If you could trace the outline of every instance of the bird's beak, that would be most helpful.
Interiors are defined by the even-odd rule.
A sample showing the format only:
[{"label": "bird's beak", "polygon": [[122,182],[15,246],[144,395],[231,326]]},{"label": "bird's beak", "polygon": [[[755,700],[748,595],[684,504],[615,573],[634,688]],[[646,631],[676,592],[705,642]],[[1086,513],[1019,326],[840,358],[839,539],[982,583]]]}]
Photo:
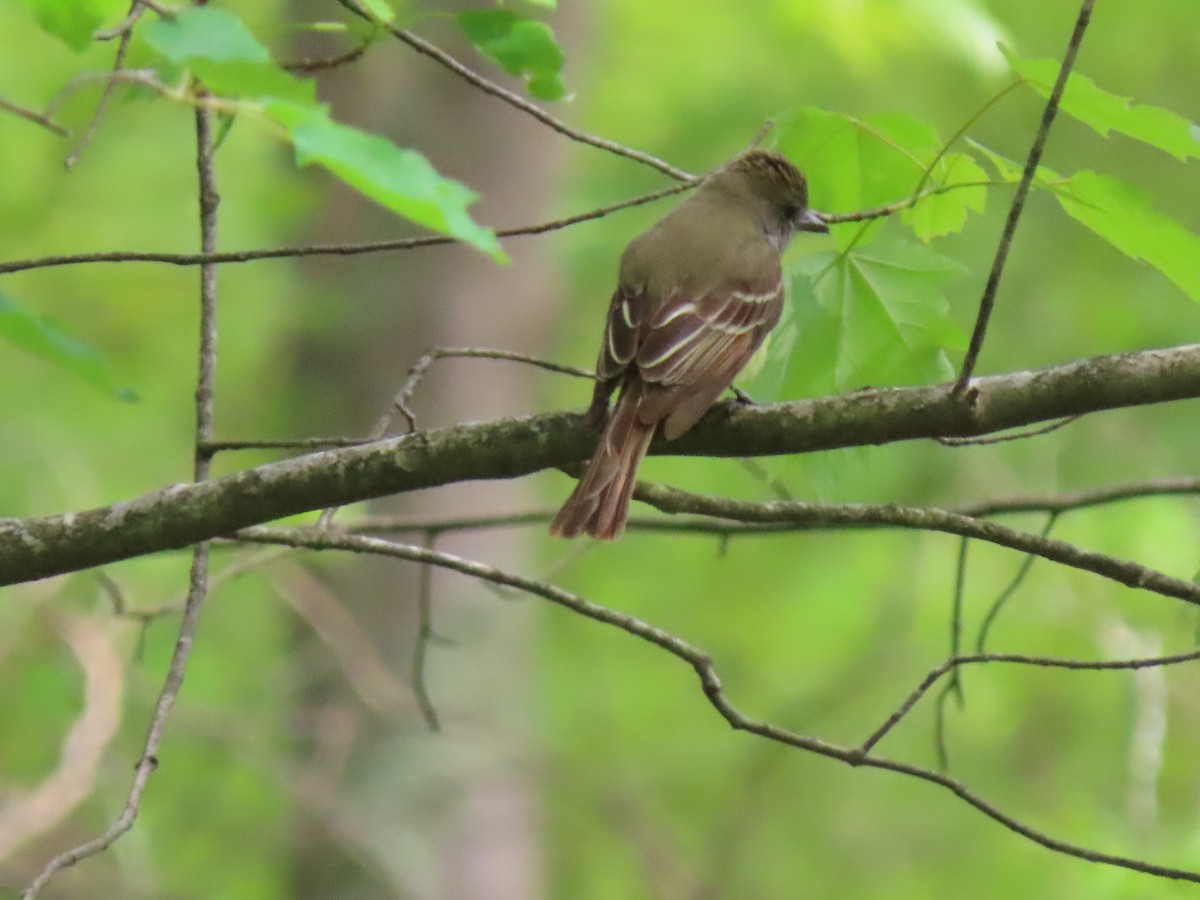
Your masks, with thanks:
[{"label": "bird's beak", "polygon": [[806,232],[825,233],[829,233],[829,228],[826,222],[822,219],[818,213],[810,209],[806,209],[797,218],[796,227],[798,231]]}]

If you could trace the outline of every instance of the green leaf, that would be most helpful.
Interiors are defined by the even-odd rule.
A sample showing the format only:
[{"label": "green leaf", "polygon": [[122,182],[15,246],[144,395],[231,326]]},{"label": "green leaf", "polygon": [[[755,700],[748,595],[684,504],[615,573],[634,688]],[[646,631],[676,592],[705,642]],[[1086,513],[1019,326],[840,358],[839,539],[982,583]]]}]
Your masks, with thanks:
[{"label": "green leaf", "polygon": [[941,380],[952,374],[944,351],[965,346],[965,337],[951,317],[942,286],[949,277],[965,271],[959,264],[918,244],[880,243],[867,248],[856,248],[848,253],[822,253],[803,258],[788,269],[791,276],[790,301],[794,307],[799,337],[793,367],[789,372],[788,389],[802,395],[873,385],[898,384]]},{"label": "green leaf", "polygon": [[142,33],[150,45],[172,61],[183,64],[195,59],[204,59],[214,62],[240,62],[263,63],[270,61],[270,55],[238,17],[228,10],[215,7],[185,7],[170,19],[157,19],[147,24]]},{"label": "green leaf", "polygon": [[[811,107],[797,107],[778,115],[770,137],[773,145],[801,168],[810,182],[813,207],[830,212],[856,211],[899,201],[912,194],[941,150],[941,141],[932,126],[907,114],[882,114],[859,119]],[[915,217],[904,218],[923,240],[959,227],[968,209],[981,209],[986,188],[941,194]],[[977,181],[981,171],[962,153],[939,160],[928,184],[949,178],[964,181]],[[864,243],[859,234],[866,226],[869,236],[882,227],[882,220],[867,226],[857,222],[831,227],[836,243],[843,249]]]},{"label": "green leaf", "polygon": [[240,19],[227,10],[214,7],[189,7],[179,11],[172,19],[159,19],[146,24],[144,34],[147,42],[171,63],[188,68],[211,90],[222,95],[255,99],[273,97],[301,104],[315,105],[315,84],[310,80],[297,79],[273,63],[266,48],[261,45]]},{"label": "green leaf", "polygon": [[100,352],[70,336],[48,319],[30,313],[0,293],[0,338],[15,346],[44,360],[112,396],[125,401],[136,401],[137,397],[131,390],[117,386],[106,361]]},{"label": "green leaf", "polygon": [[263,63],[232,61],[217,63],[202,59],[191,59],[187,65],[208,89],[219,95],[252,99],[275,98],[305,105],[316,106],[316,95],[315,82],[310,79],[300,79],[281,69],[273,63]]},{"label": "green leaf", "polygon": [[[935,237],[959,231],[963,228],[969,211],[982,212],[986,204],[987,187],[977,183],[989,180],[987,174],[971,156],[959,153],[951,153],[943,157],[934,168],[929,187],[946,190],[926,197],[915,206],[901,212],[901,220],[910,226],[919,238],[926,243]],[[956,187],[956,185],[975,185],[968,187]]]},{"label": "green leaf", "polygon": [[75,51],[83,51],[91,42],[93,33],[110,17],[124,12],[129,4],[123,0],[21,0],[32,13],[42,29],[62,40]]},{"label": "green leaf", "polygon": [[464,12],[456,17],[461,29],[478,50],[498,65],[508,74],[524,78],[530,94],[544,100],[559,100],[565,95],[565,89],[560,75],[565,56],[550,27],[543,22],[527,19],[506,9],[489,9]]},{"label": "green leaf", "polygon": [[376,21],[385,22],[392,22],[395,18],[395,12],[387,0],[361,0],[363,6]]},{"label": "green leaf", "polygon": [[1139,188],[1113,177],[1083,170],[1070,178],[1056,195],[1062,207],[1067,213],[1133,259],[1145,261],[1159,270],[1194,300],[1200,301],[1200,239],[1174,220],[1154,210],[1148,195]]},{"label": "green leaf", "polygon": [[[1194,300],[1200,301],[1200,239],[1174,220],[1156,211],[1147,193],[1135,186],[1114,177],[1085,170],[1067,179],[1050,169],[1039,167],[1033,184],[1053,193],[1065,212],[1131,258],[1149,263],[1160,271]],[[994,164],[1003,179],[1018,180],[1022,171],[1016,163],[978,144],[973,145]]]},{"label": "green leaf", "polygon": [[[1133,103],[1131,99],[1111,93],[1099,87],[1088,77],[1071,72],[1060,103],[1061,108],[1106,138],[1112,130],[1155,147],[1183,161],[1200,157],[1200,137],[1195,124],[1173,112],[1154,106]],[[1058,75],[1060,62],[1050,59],[1023,59],[1001,47],[1016,72],[1035,90],[1044,97],[1049,97]]]},{"label": "green leaf", "polygon": [[324,110],[276,100],[268,100],[263,107],[267,115],[286,128],[295,150],[298,165],[319,164],[362,193],[394,212],[430,229],[450,236],[474,246],[501,262],[507,261],[493,231],[474,222],[466,210],[478,197],[461,183],[441,176],[422,155],[412,150],[399,148],[386,139],[330,120]]},{"label": "green leaf", "polygon": [[[1023,174],[1023,165],[1002,155],[972,139],[967,139],[967,143],[980,153],[993,167],[1001,180],[1014,184],[1019,182]],[[1063,190],[1066,179],[1053,170],[1040,165],[1034,173],[1033,187],[1055,192]]]},{"label": "green leaf", "polygon": [[799,336],[799,331],[795,318],[793,303],[785,303],[780,320],[767,336],[763,344],[751,358],[737,379],[737,384],[758,402],[766,403],[775,402],[781,398],[792,355]]}]

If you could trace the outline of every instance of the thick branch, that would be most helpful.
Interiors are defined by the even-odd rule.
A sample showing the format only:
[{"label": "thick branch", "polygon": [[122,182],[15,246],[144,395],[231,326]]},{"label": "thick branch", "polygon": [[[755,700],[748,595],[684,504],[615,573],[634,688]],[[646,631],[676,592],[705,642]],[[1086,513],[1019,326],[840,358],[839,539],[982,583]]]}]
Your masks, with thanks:
[{"label": "thick branch", "polygon": [[[284,516],[465,480],[509,478],[575,463],[589,455],[596,439],[580,414],[560,412],[437,429],[352,447],[325,451],[259,467],[207,483],[174,485],[123,503],[79,513],[30,520],[0,520],[0,584],[17,583],[192,544]],[[878,391],[761,407],[724,404],[711,411],[691,432],[672,443],[657,440],[651,452],[728,457],[788,454],[930,437],[976,435],[1095,411],[1200,397],[1200,344],[1175,348],[1093,358],[1042,370],[979,379],[973,400],[952,396],[950,385]]]}]

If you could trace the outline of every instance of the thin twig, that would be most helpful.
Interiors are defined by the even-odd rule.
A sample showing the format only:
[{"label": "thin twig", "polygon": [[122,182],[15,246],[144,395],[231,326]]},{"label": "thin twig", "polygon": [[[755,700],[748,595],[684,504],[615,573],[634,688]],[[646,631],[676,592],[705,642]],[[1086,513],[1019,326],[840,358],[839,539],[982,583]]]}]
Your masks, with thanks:
[{"label": "thin twig", "polygon": [[48,114],[41,114],[11,102],[0,97],[0,109],[11,113],[47,129],[60,136],[66,138],[70,138],[70,131],[52,120]]},{"label": "thin twig", "polygon": [[[453,348],[433,347],[422,354],[410,369],[404,383],[389,408],[379,419],[366,439],[366,443],[382,439],[389,431],[397,413],[404,417],[410,434],[416,431],[416,417],[409,405],[421,380],[430,366],[437,360],[447,358],[477,358],[519,362],[554,372],[594,379],[593,372],[575,367],[563,365],[524,354],[486,348]],[[339,507],[329,507],[323,511],[318,523],[319,527],[329,527],[337,513]]]},{"label": "thin twig", "polygon": [[[477,88],[527,114],[569,139],[601,149],[651,167],[679,181],[691,184],[699,181],[697,177],[645,152],[633,149],[608,139],[579,131],[526,99],[478,74],[444,51],[410,31],[388,22],[379,23],[394,36],[418,52],[432,59]],[[354,14],[374,23],[375,19],[354,0],[337,0],[341,5]]]},{"label": "thin twig", "polygon": [[[140,811],[141,798],[151,775],[158,765],[157,754],[169,715],[182,685],[202,605],[208,590],[209,542],[195,544],[189,578],[189,589],[175,647],[163,686],[152,713],[148,732],[125,805],[119,817],[103,834],[54,858],[42,869],[23,894],[23,900],[32,900],[57,872],[105,849],[131,829]],[[213,392],[216,352],[216,265],[201,266],[200,277],[200,332],[199,371],[196,392],[196,427],[194,465],[194,480],[198,482],[210,478],[211,457],[201,449],[203,443],[211,440],[213,427]],[[215,252],[218,197],[215,185],[211,122],[211,112],[199,106],[195,111],[200,228],[202,249],[207,253]]]},{"label": "thin twig", "polygon": [[93,35],[93,40],[101,42],[122,38],[131,33],[134,27],[149,6],[139,0],[133,0],[129,11],[124,19],[112,28],[96,31]]},{"label": "thin twig", "polygon": [[[1004,588],[990,607],[981,624],[977,637],[975,647],[977,653],[983,653],[990,630],[999,613],[1023,582],[1037,557],[1030,553],[1024,559],[1010,583]],[[1040,534],[1043,538],[1048,537],[1060,514],[1059,512],[1051,512]]]},{"label": "thin twig", "polygon": [[236,538],[247,542],[281,544],[318,550],[336,550],[381,555],[430,564],[539,596],[584,617],[621,630],[659,648],[688,664],[697,674],[707,700],[731,727],[788,746],[855,766],[865,766],[915,778],[942,787],[1009,830],[1052,851],[1072,857],[1165,878],[1200,883],[1200,873],[1151,863],[1140,859],[1105,853],[1060,840],[1021,822],[974,792],[964,783],[945,774],[897,760],[869,755],[859,747],[844,747],[748,717],[728,700],[710,655],[678,637],[630,615],[611,610],[561,588],[449,554],[375,538],[335,534],[308,529],[287,529],[258,526],[238,531]]},{"label": "thin twig", "polygon": [[953,657],[931,670],[905,700],[871,736],[860,747],[863,753],[869,753],[912,709],[916,704],[942,676],[963,666],[984,663],[1012,664],[1077,671],[1102,671],[1146,669],[1173,665],[1200,660],[1200,649],[1168,656],[1122,660],[1098,661],[1077,660],[1016,654],[996,654],[980,653]]},{"label": "thin twig", "polygon": [[97,82],[103,82],[106,90],[113,82],[133,84],[149,88],[161,96],[177,99],[181,98],[179,92],[159,81],[156,71],[149,69],[124,69],[117,71],[109,69],[104,71],[94,71],[84,72],[72,77],[56,92],[47,105],[45,113],[47,117],[53,116],[69,97],[83,89]]},{"label": "thin twig", "polygon": [[[949,754],[946,733],[946,701],[953,695],[960,710],[965,707],[965,694],[959,669],[955,668],[951,674],[951,678],[938,694],[935,706],[934,742],[939,772],[949,772]],[[965,536],[960,539],[955,569],[955,576],[950,623],[950,658],[958,657],[961,643],[963,600],[969,539]]]},{"label": "thin twig", "polygon": [[[1001,514],[1051,512],[1057,515],[1108,504],[1150,498],[1200,495],[1200,478],[1177,478],[1116,485],[1104,488],[1057,495],[1002,498],[950,509],[951,512],[978,518]],[[554,517],[555,509],[544,509],[519,512],[457,517],[372,516],[358,519],[346,527],[354,531],[416,533],[431,530],[439,534],[546,524]],[[655,516],[630,516],[626,529],[666,533],[717,535],[769,535],[817,527],[836,529],[839,525],[817,526],[805,523],[750,523],[674,515],[669,517]]]},{"label": "thin twig", "polygon": [[975,539],[1036,555],[1069,567],[1091,572],[1127,586],[1149,591],[1200,605],[1200,585],[1153,570],[1134,562],[1086,550],[1066,542],[1007,527],[996,522],[934,508],[863,504],[829,505],[777,501],[757,503],[691,493],[657,484],[639,482],[633,496],[665,512],[701,514],[737,521],[763,523],[787,521],[810,526],[851,528],[888,526],[909,529],[934,531]]},{"label": "thin twig", "polygon": [[1061,513],[1117,502],[1166,496],[1185,496],[1200,495],[1200,478],[1185,477],[1179,478],[1154,479],[1142,482],[1125,483],[1102,488],[1072,492],[1056,495],[1003,498],[979,503],[957,509],[961,514],[979,517],[1007,514],[1038,512]]},{"label": "thin twig", "polygon": [[318,71],[333,69],[346,64],[354,62],[361,58],[370,44],[365,42],[348,51],[331,57],[321,58],[306,58],[287,63],[283,63],[280,67],[287,71],[300,74],[306,74]]},{"label": "thin twig", "polygon": [[1083,1],[1054,86],[1043,112],[1042,119],[1027,158],[1024,170],[1013,199],[981,300],[974,328],[954,390],[957,395],[965,391],[972,376],[981,350],[1010,247],[1044,149],[1081,42],[1089,23],[1095,0]]},{"label": "thin twig", "polygon": [[740,466],[753,477],[765,486],[773,494],[776,499],[784,501],[791,501],[795,499],[788,487],[782,480],[771,474],[765,466],[757,460],[747,457],[738,460]]},{"label": "thin twig", "polygon": [[1022,440],[1045,435],[1056,431],[1079,420],[1082,416],[1072,416],[1037,428],[1014,433],[994,436],[965,438],[959,437],[939,437],[934,439],[941,445],[953,447],[989,445]]},{"label": "thin twig", "polygon": [[[457,244],[457,239],[438,235],[421,236],[360,243],[315,245],[206,253],[164,253],[140,251],[120,251],[59,255],[0,263],[0,274],[43,268],[82,264],[105,263],[149,262],[183,266],[241,263],[269,259],[298,258],[323,255],[346,256]],[[504,238],[542,234],[603,217],[614,212],[638,206],[689,190],[695,185],[679,184],[572,216],[533,225],[496,230],[497,237]]]},{"label": "thin twig", "polygon": [[[965,535],[960,541],[959,553],[957,558],[950,627],[950,657],[959,656],[961,646],[965,583],[966,579],[967,559],[970,541]],[[965,695],[961,679],[956,669],[952,676],[951,683],[960,711],[965,705]]]},{"label": "thin twig", "polygon": [[769,119],[764,123],[748,145],[746,153],[759,147],[776,125],[774,120]]},{"label": "thin twig", "polygon": [[953,684],[945,684],[938,693],[935,700],[934,727],[934,745],[937,762],[937,770],[942,773],[948,773],[950,769],[948,742],[946,734],[946,704],[948,699],[954,692]]},{"label": "thin twig", "polygon": [[999,91],[973,112],[939,149],[937,153],[927,166],[912,193],[912,198],[922,198],[922,192],[938,164],[958,141],[963,139],[972,126],[1005,97],[1023,84],[1023,80],[1018,79]]},{"label": "thin twig", "polygon": [[[133,33],[132,26],[121,34],[114,59],[111,75],[106,84],[88,125],[79,141],[64,160],[65,169],[72,169],[94,136],[118,82],[118,76],[123,66]],[[140,0],[135,0],[130,13],[131,17],[140,7]]]},{"label": "thin twig", "polygon": [[912,207],[930,197],[965,189],[979,187],[1004,187],[1011,186],[1013,182],[991,179],[971,182],[957,182],[925,189],[919,193],[891,203],[863,210],[846,213],[820,213],[822,220],[831,225],[856,222],[888,217]]},{"label": "thin twig", "polygon": [[93,34],[93,40],[102,42],[117,39],[131,32],[147,8],[168,21],[174,18],[174,11],[151,0],[133,0],[130,11],[122,21],[112,28],[98,31]]},{"label": "thin twig", "polygon": [[431,365],[438,360],[450,358],[468,358],[500,360],[522,363],[553,372],[591,379],[595,377],[593,371],[562,364],[515,352],[485,348],[456,348],[434,347],[422,354],[410,369],[405,382],[394,399],[390,410],[377,423],[371,434],[371,440],[382,438],[390,428],[396,412],[404,416],[410,432],[416,431],[416,417],[409,405],[420,382]]},{"label": "thin twig", "polygon": [[[426,678],[426,663],[428,647],[434,634],[432,623],[432,564],[426,562],[418,565],[418,591],[417,598],[418,620],[418,631],[413,653],[411,673],[412,688],[423,717],[431,731],[437,732],[441,730],[438,714],[429,693]],[[434,532],[425,532],[425,549],[433,552],[436,539]]]}]

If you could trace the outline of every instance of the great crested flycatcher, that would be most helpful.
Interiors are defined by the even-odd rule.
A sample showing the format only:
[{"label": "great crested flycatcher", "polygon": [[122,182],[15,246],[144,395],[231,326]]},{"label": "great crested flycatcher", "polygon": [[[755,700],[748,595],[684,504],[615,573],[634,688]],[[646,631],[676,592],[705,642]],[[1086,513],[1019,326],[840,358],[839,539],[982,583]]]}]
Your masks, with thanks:
[{"label": "great crested flycatcher", "polygon": [[[669,441],[686,432],[729,386],[780,318],[783,300],[781,253],[796,231],[828,232],[827,224],[809,208],[807,184],[801,173],[779,153],[751,150],[716,171],[667,216],[632,241],[622,255],[618,285],[611,300],[596,369],[596,386],[587,418],[597,427],[604,426],[600,441],[579,482],[551,524],[550,534],[569,538],[582,534],[614,540],[624,528],[637,469],[658,426]],[[610,416],[608,399],[618,387],[621,391]]]}]

